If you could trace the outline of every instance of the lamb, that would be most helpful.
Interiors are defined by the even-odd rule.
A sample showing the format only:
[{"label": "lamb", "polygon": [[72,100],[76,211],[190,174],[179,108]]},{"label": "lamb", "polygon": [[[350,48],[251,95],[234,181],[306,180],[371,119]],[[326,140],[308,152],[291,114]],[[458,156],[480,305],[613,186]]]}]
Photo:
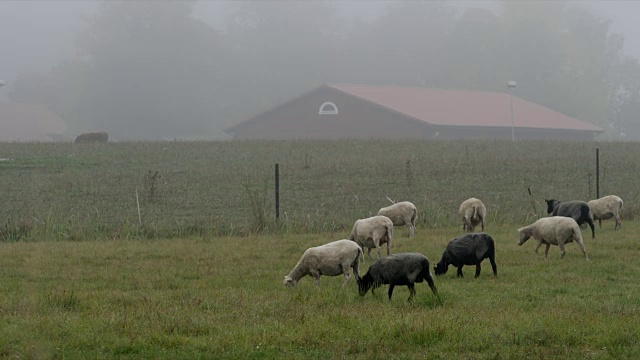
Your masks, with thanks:
[{"label": "lamb", "polygon": [[389,284],[388,297],[391,301],[393,291],[395,286],[408,286],[410,293],[408,301],[411,301],[416,292],[414,286],[416,282],[420,283],[426,280],[434,295],[437,295],[437,290],[432,276],[430,272],[430,265],[428,259],[423,255],[419,253],[398,253],[378,259],[369,269],[365,276],[357,280],[359,289],[359,295],[364,296],[370,288],[373,290],[383,284]]},{"label": "lamb", "polygon": [[547,205],[547,213],[553,216],[563,216],[572,218],[580,225],[588,223],[592,231],[592,238],[595,238],[595,233],[593,221],[593,215],[587,203],[579,200],[562,202],[554,199],[546,200]]},{"label": "lamb", "polygon": [[464,277],[462,270],[464,265],[476,265],[476,269],[475,278],[480,277],[482,259],[489,258],[493,270],[494,276],[497,276],[497,267],[495,261],[495,249],[494,240],[491,235],[484,233],[471,233],[450,240],[444,252],[440,261],[434,268],[436,276],[444,275],[447,271],[450,264],[457,268],[457,277]]},{"label": "lamb", "polygon": [[484,220],[486,216],[486,208],[482,201],[478,199],[474,198],[469,198],[463,202],[460,206],[459,211],[459,215],[462,216],[463,224],[463,228],[465,232],[473,232],[475,227],[480,223],[482,227],[483,232],[485,228]]},{"label": "lamb", "polygon": [[363,251],[360,246],[349,240],[344,239],[328,243],[320,246],[308,248],[304,253],[294,268],[284,279],[283,284],[288,287],[295,287],[298,281],[304,276],[309,275],[314,276],[316,285],[319,285],[319,280],[321,275],[332,276],[337,276],[343,273],[345,279],[342,287],[346,286],[350,279],[350,272],[349,267],[353,268],[356,279],[360,279],[359,270],[359,258],[364,259]]},{"label": "lamb", "polygon": [[360,219],[355,222],[349,239],[356,242],[364,250],[365,245],[368,249],[368,254],[371,259],[371,250],[374,246],[380,259],[380,245],[387,243],[387,255],[390,255],[390,249],[392,246],[394,228],[393,223],[387,216],[374,216],[366,219]]},{"label": "lamb", "polygon": [[574,241],[578,244],[586,260],[588,260],[581,233],[579,226],[573,218],[561,216],[554,216],[539,219],[532,224],[518,229],[519,235],[519,240],[518,245],[522,245],[532,236],[539,241],[535,250],[536,254],[542,243],[546,244],[545,259],[547,258],[550,245],[558,245],[561,252],[561,259],[565,254],[565,244]]},{"label": "lamb", "polygon": [[417,210],[416,206],[412,203],[407,201],[396,203],[390,206],[381,208],[378,212],[377,215],[385,216],[392,220],[394,226],[399,226],[408,225],[410,229],[410,237],[414,237],[415,233],[415,225],[417,217]]},{"label": "lamb", "polygon": [[615,218],[616,223],[614,229],[618,229],[621,225],[620,213],[623,207],[623,201],[620,197],[613,195],[609,195],[598,199],[589,201],[588,204],[593,216],[593,219],[599,221],[599,227],[602,228],[601,223],[602,220],[606,220],[611,218]]}]

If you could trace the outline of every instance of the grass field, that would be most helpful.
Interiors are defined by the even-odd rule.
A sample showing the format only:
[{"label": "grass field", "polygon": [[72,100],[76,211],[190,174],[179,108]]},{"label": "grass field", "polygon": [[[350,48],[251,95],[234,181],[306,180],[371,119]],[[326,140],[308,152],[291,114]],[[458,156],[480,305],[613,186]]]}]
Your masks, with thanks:
[{"label": "grass field", "polygon": [[[504,224],[523,223],[543,214],[545,198],[590,200],[596,197],[595,149],[600,148],[600,195],[616,194],[625,200],[624,220],[632,220],[640,211],[640,189],[637,185],[637,175],[640,171],[640,143],[586,143],[482,141],[344,141],[133,142],[98,145],[0,143],[0,241],[142,239],[275,233],[281,234],[339,232],[350,228],[356,219],[370,216],[389,203],[386,198],[413,201],[420,210],[419,227],[433,229],[458,225],[457,207],[468,197],[478,197],[487,205],[490,222]],[[280,164],[280,223],[274,223],[274,163]]]},{"label": "grass field", "polygon": [[[640,302],[639,221],[625,221],[622,230],[613,231],[613,222],[608,222],[592,241],[587,230],[583,232],[590,261],[584,260],[576,244],[568,244],[565,259],[559,259],[559,249],[552,246],[548,260],[533,252],[535,240],[516,246],[518,224],[489,224],[487,230],[496,238],[498,277],[494,278],[487,260],[481,276],[475,280],[473,267],[465,267],[466,278],[456,278],[454,269],[435,280],[443,302],[438,305],[425,283],[418,284],[414,303],[407,303],[407,287],[398,287],[391,302],[386,299],[386,286],[361,298],[354,280],[341,290],[342,277],[322,277],[320,287],[314,287],[312,277],[303,278],[295,289],[286,289],[281,283],[306,248],[348,236],[346,232],[315,234],[281,234],[234,237],[199,237],[147,240],[63,241],[0,243],[0,358],[58,358],[75,359],[98,358],[166,358],[177,359],[214,358],[258,359],[273,358],[387,358],[408,359],[421,358],[520,359],[524,358],[599,359],[640,358]],[[416,238],[408,239],[408,229],[398,227],[393,252],[418,251],[436,263],[448,240],[461,232],[460,226],[418,230]],[[360,270],[364,274],[372,262],[369,258]]]},{"label": "grass field", "polygon": [[[0,144],[0,358],[183,358],[298,358],[478,358],[520,359],[525,358],[640,358],[640,310],[639,205],[640,143],[588,143],[473,141],[320,141],[238,142],[205,142],[111,143],[104,145]],[[341,290],[342,277],[322,278],[319,288],[307,277],[294,289],[283,288],[282,281],[306,248],[346,237],[354,221],[390,204],[385,197],[415,202],[420,211],[416,238],[408,239],[408,229],[398,228],[393,252],[417,251],[436,263],[448,240],[462,233],[457,207],[470,196],[481,198],[488,207],[488,231],[497,241],[498,278],[494,278],[487,262],[479,279],[473,279],[473,268],[466,268],[467,278],[457,279],[454,270],[435,280],[444,303],[438,304],[424,283],[419,285],[414,303],[407,303],[408,290],[398,287],[391,302],[386,300],[386,288],[360,298],[354,281]],[[535,241],[517,247],[516,229],[544,215],[544,198],[591,200],[596,193],[595,148],[600,148],[600,194],[615,194],[624,198],[623,229],[614,232],[612,221],[606,221],[594,240],[583,230],[590,261],[585,261],[574,243],[560,261],[558,247],[551,248],[549,260],[533,252]],[[275,224],[273,205],[273,164],[280,163],[281,222]],[[360,266],[363,275],[372,261]]]}]

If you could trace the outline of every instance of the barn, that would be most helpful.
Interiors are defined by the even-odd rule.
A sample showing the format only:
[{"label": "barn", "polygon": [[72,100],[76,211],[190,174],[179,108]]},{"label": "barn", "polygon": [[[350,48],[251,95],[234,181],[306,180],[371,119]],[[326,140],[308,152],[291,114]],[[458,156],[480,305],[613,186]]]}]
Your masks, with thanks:
[{"label": "barn", "polygon": [[60,141],[65,139],[64,134],[67,126],[63,120],[45,106],[36,104],[6,103],[0,103],[0,142],[45,142]]},{"label": "barn", "polygon": [[346,84],[324,84],[251,118],[229,127],[224,131],[235,139],[343,139],[347,138],[394,139],[512,139],[512,132],[515,139],[539,139],[593,141],[594,136],[604,132],[601,128],[506,93],[390,86],[377,86]]}]

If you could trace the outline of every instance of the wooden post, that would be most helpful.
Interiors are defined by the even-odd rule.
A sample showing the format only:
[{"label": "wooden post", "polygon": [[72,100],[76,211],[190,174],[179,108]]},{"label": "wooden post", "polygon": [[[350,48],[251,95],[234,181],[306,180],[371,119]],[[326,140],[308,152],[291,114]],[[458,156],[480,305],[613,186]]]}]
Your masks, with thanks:
[{"label": "wooden post", "polygon": [[275,210],[276,222],[280,221],[279,220],[279,169],[279,165],[277,162],[275,165]]},{"label": "wooden post", "polygon": [[596,199],[600,198],[600,193],[599,174],[599,148],[596,148]]}]

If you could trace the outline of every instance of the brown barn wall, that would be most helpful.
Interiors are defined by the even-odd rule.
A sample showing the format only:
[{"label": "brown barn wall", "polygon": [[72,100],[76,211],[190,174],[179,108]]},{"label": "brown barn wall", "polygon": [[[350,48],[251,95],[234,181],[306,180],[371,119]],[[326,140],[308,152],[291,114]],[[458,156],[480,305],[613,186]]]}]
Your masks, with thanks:
[{"label": "brown barn wall", "polygon": [[[429,137],[433,135],[433,130],[430,126],[397,113],[329,88],[322,87],[291,102],[258,116],[248,123],[242,124],[236,129],[234,138],[239,139],[329,139],[352,138],[387,138],[396,139]],[[338,114],[332,115],[318,115],[319,108],[326,101],[334,102],[338,109]]]},{"label": "brown barn wall", "polygon": [[[333,139],[356,138],[414,139],[511,139],[511,128],[435,126],[408,117],[396,112],[328,87],[321,87],[275,108],[237,126],[232,132],[235,139]],[[515,128],[515,139],[534,139],[593,141],[593,133],[588,131]],[[338,109],[338,115],[318,115],[320,105],[327,101],[335,103]]]}]

